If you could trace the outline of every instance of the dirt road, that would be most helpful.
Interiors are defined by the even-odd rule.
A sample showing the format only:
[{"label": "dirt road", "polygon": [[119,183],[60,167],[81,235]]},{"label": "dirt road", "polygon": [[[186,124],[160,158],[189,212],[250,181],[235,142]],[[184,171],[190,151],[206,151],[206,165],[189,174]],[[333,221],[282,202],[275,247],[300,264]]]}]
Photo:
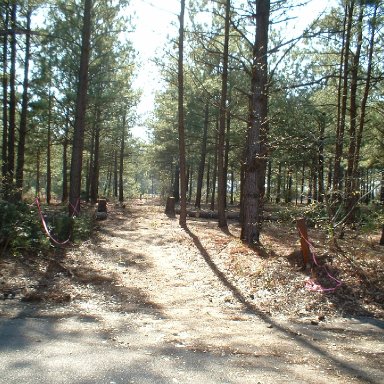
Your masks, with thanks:
[{"label": "dirt road", "polygon": [[1,302],[0,333],[0,383],[7,383],[239,383],[384,383],[383,359],[384,353],[384,322],[367,319],[336,319],[320,322],[297,322],[278,316],[271,316],[257,307],[257,302],[246,297],[215,260],[214,256],[201,241],[199,234],[203,232],[206,221],[192,221],[187,232],[179,228],[177,221],[164,215],[161,207],[142,205],[111,209],[107,220],[100,222],[97,239],[68,252],[55,269],[56,287],[70,297],[70,301],[61,304],[37,303],[25,303],[9,300]]}]

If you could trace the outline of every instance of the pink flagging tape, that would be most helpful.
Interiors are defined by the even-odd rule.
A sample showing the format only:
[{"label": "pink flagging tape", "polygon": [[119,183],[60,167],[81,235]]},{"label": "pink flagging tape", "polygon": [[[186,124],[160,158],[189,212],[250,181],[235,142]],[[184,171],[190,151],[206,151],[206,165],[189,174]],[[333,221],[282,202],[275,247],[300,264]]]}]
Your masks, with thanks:
[{"label": "pink flagging tape", "polygon": [[79,198],[76,202],[75,206],[72,205],[70,201],[69,204],[72,207],[73,211],[73,216],[77,216],[79,213],[79,211],[78,207],[80,203],[80,199]]},{"label": "pink flagging tape", "polygon": [[37,205],[40,218],[42,222],[43,227],[45,231],[48,236],[55,244],[60,245],[64,245],[68,243],[70,239],[69,238],[63,242],[60,242],[54,238],[53,237],[50,232],[47,225],[42,212],[39,200],[37,197],[35,200],[36,205]]},{"label": "pink flagging tape", "polygon": [[316,282],[316,281],[309,277],[306,279],[305,286],[308,290],[318,292],[333,292],[339,287],[342,285],[342,282],[330,274],[328,270],[324,265],[320,266],[317,261],[316,256],[315,249],[311,242],[310,242],[305,239],[300,230],[300,235],[305,241],[308,245],[313,259],[314,264],[319,267],[322,267],[326,273],[326,274],[330,280],[333,280],[337,284],[333,287],[329,288],[325,288],[321,285]]}]

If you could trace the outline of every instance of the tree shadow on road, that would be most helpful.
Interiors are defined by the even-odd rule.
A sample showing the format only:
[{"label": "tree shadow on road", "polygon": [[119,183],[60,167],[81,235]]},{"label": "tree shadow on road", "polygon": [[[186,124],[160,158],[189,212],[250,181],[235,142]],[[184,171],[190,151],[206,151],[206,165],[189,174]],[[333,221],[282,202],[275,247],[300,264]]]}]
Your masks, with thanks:
[{"label": "tree shadow on road", "polygon": [[[81,322],[103,323],[103,317],[101,313],[106,311],[117,314],[144,314],[159,318],[164,318],[162,307],[152,301],[146,291],[134,286],[122,284],[119,274],[106,269],[99,268],[83,259],[76,260],[75,265],[64,249],[57,249],[53,255],[39,260],[32,258],[25,261],[31,277],[24,292],[18,292],[16,287],[9,290],[16,293],[12,298],[2,301],[0,309],[0,352],[5,349],[27,348],[34,343],[30,339],[30,333],[61,337],[56,328],[57,323],[64,319],[74,318]],[[122,268],[136,274],[145,267],[141,256],[133,253],[125,258]],[[41,319],[42,328],[35,331],[30,328],[30,319]],[[109,337],[103,331],[97,334],[104,340]],[[91,304],[92,311],[83,309]],[[77,331],[81,334],[81,326]],[[21,263],[17,266],[21,268]]]},{"label": "tree shadow on road", "polygon": [[226,288],[230,290],[235,298],[244,306],[247,312],[256,316],[282,334],[291,338],[294,338],[297,344],[314,354],[331,361],[336,369],[347,374],[355,376],[363,380],[368,383],[374,383],[369,375],[364,369],[364,367],[357,367],[346,361],[340,359],[304,337],[304,335],[293,330],[288,327],[278,323],[270,316],[263,312],[253,303],[248,300],[242,293],[217,266],[201,242],[198,236],[193,233],[188,227],[184,230],[191,238],[194,244],[205,261],[212,271]]}]

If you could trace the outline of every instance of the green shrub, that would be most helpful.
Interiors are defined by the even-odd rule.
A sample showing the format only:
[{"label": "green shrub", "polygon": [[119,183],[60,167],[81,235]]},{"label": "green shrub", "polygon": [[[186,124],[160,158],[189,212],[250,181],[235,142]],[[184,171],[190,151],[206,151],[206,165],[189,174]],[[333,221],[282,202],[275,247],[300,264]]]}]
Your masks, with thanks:
[{"label": "green shrub", "polygon": [[[13,255],[20,255],[24,253],[36,254],[48,252],[51,244],[56,246],[55,242],[50,240],[47,234],[44,230],[37,207],[22,203],[10,203],[0,199],[0,256],[6,252]],[[94,222],[93,217],[90,213],[85,211],[78,217],[73,218],[68,216],[66,210],[56,211],[50,210],[43,215],[50,234],[54,240],[60,243],[64,242],[69,239],[74,242],[83,241],[90,238]]]},{"label": "green shrub", "polygon": [[36,208],[23,203],[11,203],[1,200],[0,201],[0,254],[7,252],[16,255],[26,252],[34,254],[41,252],[47,251],[50,243],[42,231],[40,220]]},{"label": "green shrub", "polygon": [[85,211],[82,211],[80,215],[71,219],[73,222],[73,239],[72,239],[74,242],[86,240],[90,238],[91,236],[92,231],[94,223],[94,219],[93,214],[90,213]]},{"label": "green shrub", "polygon": [[360,209],[358,213],[358,223],[361,228],[364,232],[370,232],[381,229],[384,224],[384,207],[376,203],[368,205],[361,205]]}]

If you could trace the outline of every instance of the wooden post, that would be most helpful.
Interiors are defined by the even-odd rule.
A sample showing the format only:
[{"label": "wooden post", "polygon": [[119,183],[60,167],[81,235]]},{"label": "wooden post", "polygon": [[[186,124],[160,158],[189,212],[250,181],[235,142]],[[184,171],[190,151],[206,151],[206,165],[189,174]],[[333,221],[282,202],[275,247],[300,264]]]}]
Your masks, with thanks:
[{"label": "wooden post", "polygon": [[310,257],[311,253],[309,245],[309,241],[308,237],[307,228],[305,220],[305,218],[298,218],[296,222],[297,228],[299,232],[300,236],[301,249],[303,257],[304,265],[306,268],[310,266]]},{"label": "wooden post", "polygon": [[175,217],[175,197],[168,197],[167,199],[165,211],[165,214],[170,217]]}]

